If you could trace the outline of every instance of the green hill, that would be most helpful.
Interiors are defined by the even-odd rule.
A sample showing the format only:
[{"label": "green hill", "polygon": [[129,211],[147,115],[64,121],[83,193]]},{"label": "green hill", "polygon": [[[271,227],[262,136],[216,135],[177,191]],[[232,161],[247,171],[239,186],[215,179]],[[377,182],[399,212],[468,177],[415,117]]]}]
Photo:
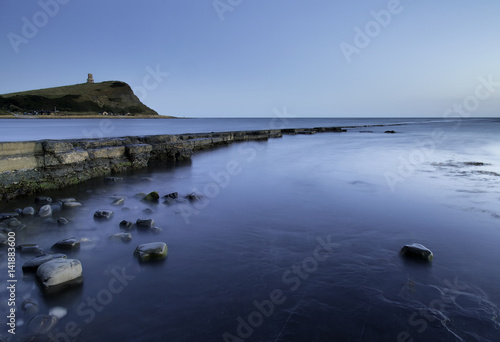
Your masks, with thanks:
[{"label": "green hill", "polygon": [[99,83],[87,83],[13,93],[0,95],[0,115],[20,114],[27,113],[34,115],[67,116],[102,115],[152,116],[158,116],[158,113],[145,105],[134,94],[130,86],[126,83],[118,81],[108,81]]}]

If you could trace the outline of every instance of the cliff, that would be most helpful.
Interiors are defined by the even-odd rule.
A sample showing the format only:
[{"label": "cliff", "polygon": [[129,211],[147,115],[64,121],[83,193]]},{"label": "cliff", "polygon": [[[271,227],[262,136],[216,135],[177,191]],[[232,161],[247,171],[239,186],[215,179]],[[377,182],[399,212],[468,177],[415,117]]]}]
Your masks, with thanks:
[{"label": "cliff", "polygon": [[20,114],[27,113],[35,115],[68,116],[89,115],[118,115],[141,116],[158,116],[157,112],[143,104],[133,92],[130,86],[126,83],[118,81],[108,81],[99,83],[87,83],[58,87],[27,91],[0,95],[0,113],[6,114],[7,112]]}]

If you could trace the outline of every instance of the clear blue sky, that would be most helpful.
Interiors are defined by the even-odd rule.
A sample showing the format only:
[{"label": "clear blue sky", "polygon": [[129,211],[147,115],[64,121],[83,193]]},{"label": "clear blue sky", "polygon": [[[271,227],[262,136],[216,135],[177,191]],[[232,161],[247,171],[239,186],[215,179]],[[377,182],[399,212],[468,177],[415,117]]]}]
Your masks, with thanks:
[{"label": "clear blue sky", "polygon": [[[281,0],[151,0],[145,1],[117,0],[64,0],[18,1],[0,0],[0,93],[5,93],[86,82],[87,73],[93,73],[96,81],[121,80],[129,83],[143,102],[161,114],[192,117],[273,117],[273,108],[287,107],[290,116],[318,117],[425,116],[441,117],[448,108],[469,100],[470,116],[500,116],[500,86],[490,86],[489,93],[483,85],[480,101],[473,103],[479,77],[500,81],[500,2],[496,0],[387,1]],[[378,21],[372,13],[379,13]]]}]

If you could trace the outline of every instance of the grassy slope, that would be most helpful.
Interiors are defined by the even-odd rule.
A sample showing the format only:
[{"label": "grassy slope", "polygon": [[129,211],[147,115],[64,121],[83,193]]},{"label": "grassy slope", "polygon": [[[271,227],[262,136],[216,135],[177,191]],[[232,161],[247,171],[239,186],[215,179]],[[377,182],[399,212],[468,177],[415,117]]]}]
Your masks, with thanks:
[{"label": "grassy slope", "polygon": [[117,81],[109,81],[105,82],[89,84],[87,83],[58,87],[5,94],[0,96],[0,113],[10,111],[53,110],[56,106],[60,114],[71,115],[86,114],[97,114],[104,111],[111,112],[118,114],[125,114],[129,113],[135,116],[151,115],[158,116],[157,112],[141,103],[128,84]]}]

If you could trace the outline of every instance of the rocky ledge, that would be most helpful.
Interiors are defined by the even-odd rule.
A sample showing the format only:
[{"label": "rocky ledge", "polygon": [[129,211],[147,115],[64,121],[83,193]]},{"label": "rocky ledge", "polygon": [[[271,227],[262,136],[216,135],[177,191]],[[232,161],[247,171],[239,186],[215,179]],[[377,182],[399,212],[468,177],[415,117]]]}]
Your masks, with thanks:
[{"label": "rocky ledge", "polygon": [[196,150],[208,149],[221,145],[236,142],[255,140],[266,140],[270,138],[278,138],[285,134],[311,134],[321,132],[343,132],[343,128],[335,127],[319,127],[317,128],[264,130],[170,135],[163,135],[98,139],[62,140],[53,140],[18,142],[8,142],[0,143],[0,201],[31,194],[41,191],[61,188],[68,185],[76,184],[95,177],[117,173],[132,169],[143,168],[154,162],[172,162],[189,159]]}]

